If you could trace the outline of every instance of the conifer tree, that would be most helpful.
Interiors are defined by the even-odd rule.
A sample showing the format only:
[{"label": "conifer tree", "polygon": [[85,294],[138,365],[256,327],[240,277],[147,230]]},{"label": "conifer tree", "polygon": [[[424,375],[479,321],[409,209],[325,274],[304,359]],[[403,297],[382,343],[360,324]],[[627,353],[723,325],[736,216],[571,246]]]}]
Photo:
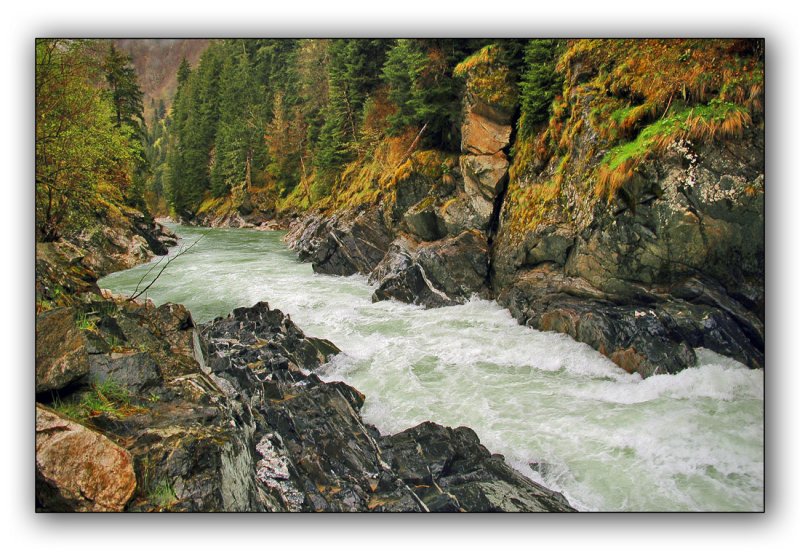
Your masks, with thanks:
[{"label": "conifer tree", "polygon": [[214,196],[221,196],[230,191],[232,187],[243,184],[250,185],[252,181],[252,168],[256,153],[263,144],[262,136],[265,127],[261,113],[261,107],[257,102],[260,90],[255,81],[247,50],[241,41],[233,41],[228,44],[220,76],[221,85],[219,107],[219,121],[215,138],[215,159],[211,174],[211,191]]},{"label": "conifer tree", "polygon": [[135,70],[131,64],[131,57],[117,50],[113,43],[110,42],[108,54],[104,62],[104,69],[107,83],[111,92],[111,96],[116,115],[116,126],[121,127],[126,123],[133,130],[139,131],[144,123],[142,93],[138,84]]},{"label": "conifer tree", "polygon": [[558,50],[563,47],[558,40],[546,39],[537,39],[530,41],[524,51],[524,60],[523,71],[520,82],[520,103],[521,107],[520,130],[523,135],[532,135],[536,125],[547,121],[551,104],[562,86],[562,79],[555,69]]},{"label": "conifer tree", "polygon": [[169,189],[170,201],[174,209],[179,215],[190,216],[195,212],[210,184],[209,171],[213,163],[212,157],[219,116],[219,76],[221,69],[221,43],[212,43],[202,56],[197,69],[187,72],[183,64],[179,70],[179,89],[174,102],[173,109],[174,116],[172,152],[169,162]]}]

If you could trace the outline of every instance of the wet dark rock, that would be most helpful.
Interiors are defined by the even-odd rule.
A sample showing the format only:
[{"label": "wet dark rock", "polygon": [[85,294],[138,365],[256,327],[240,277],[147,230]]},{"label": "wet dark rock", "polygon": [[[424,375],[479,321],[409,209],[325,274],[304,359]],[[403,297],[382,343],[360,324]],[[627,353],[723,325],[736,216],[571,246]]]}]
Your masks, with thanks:
[{"label": "wet dark rock", "polygon": [[298,252],[299,257],[302,261],[311,262],[314,270],[319,273],[342,275],[351,275],[357,273],[368,274],[384,256],[391,242],[391,235],[383,221],[382,215],[378,208],[371,208],[359,211],[350,211],[328,218],[322,215],[313,215],[292,229],[287,238],[288,245]]},{"label": "wet dark rock", "polygon": [[464,427],[454,429],[427,422],[392,436],[384,437],[381,441],[382,450],[387,461],[403,480],[410,485],[429,510],[439,512],[462,510],[477,512],[513,511],[518,512],[556,511],[563,512],[574,510],[561,495],[537,484],[510,468],[501,457],[491,455],[471,429]]},{"label": "wet dark rock", "polygon": [[[624,299],[609,297],[582,279],[565,277],[555,265],[542,265],[526,274],[510,288],[503,290],[498,296],[498,301],[508,308],[519,322],[537,329],[564,333],[595,348],[628,372],[639,372],[642,376],[679,371],[696,363],[694,348],[704,347],[738,360],[752,367],[763,366],[763,341],[756,318],[738,306],[739,315],[723,308],[737,308],[735,302],[709,287],[702,291],[698,282],[680,283],[672,293],[642,288],[627,304]],[[676,298],[676,293],[691,300]]]},{"label": "wet dark rock", "polygon": [[394,242],[387,255],[369,278],[379,284],[373,296],[373,302],[391,298],[428,307],[439,307],[463,303],[474,294],[487,296],[488,250],[484,234],[471,229],[458,236],[431,243],[417,243],[407,238],[400,238]]},{"label": "wet dark rock", "polygon": [[223,372],[232,366],[249,367],[253,370],[261,370],[266,374],[277,371],[288,370],[290,362],[296,368],[313,369],[323,364],[332,356],[340,351],[329,341],[306,337],[287,315],[276,309],[270,309],[268,303],[262,302],[248,308],[237,308],[228,317],[215,319],[201,327],[201,334],[207,341],[207,353],[209,357],[209,365],[214,372]]},{"label": "wet dark rock", "polygon": [[[111,480],[99,477],[87,494],[114,494],[99,510],[71,497],[83,494],[72,486],[78,471],[94,471],[95,451],[65,453],[65,445],[41,445],[37,434],[37,459],[42,475],[37,475],[37,505],[40,510],[217,511],[357,511],[556,510],[551,495],[488,454],[471,431],[429,425],[414,436],[428,448],[419,459],[402,436],[384,437],[359,416],[365,396],[343,382],[323,382],[313,371],[339,351],[328,341],[306,337],[288,316],[264,303],[235,310],[227,317],[196,326],[185,308],[179,305],[152,306],[117,300],[94,300],[80,308],[93,315],[92,352],[88,354],[89,376],[74,381],[55,404],[65,410],[78,409],[110,378],[115,381],[117,395],[103,396],[110,406],[70,420],[77,430],[127,458],[128,477]],[[72,321],[75,310],[66,308],[54,315]],[[126,491],[112,490],[116,483]]]},{"label": "wet dark rock", "polygon": [[161,378],[160,371],[158,365],[151,355],[145,352],[138,352],[130,354],[122,354],[110,353],[91,355],[89,359],[89,373],[87,380],[99,384],[112,381],[119,386],[138,392],[142,392],[149,388],[157,385]]}]

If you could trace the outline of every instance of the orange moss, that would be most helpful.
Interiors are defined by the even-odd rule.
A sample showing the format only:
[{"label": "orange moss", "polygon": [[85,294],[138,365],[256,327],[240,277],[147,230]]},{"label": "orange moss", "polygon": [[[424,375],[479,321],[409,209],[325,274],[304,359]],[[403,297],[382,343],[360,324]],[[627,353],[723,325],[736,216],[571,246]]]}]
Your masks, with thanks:
[{"label": "orange moss", "polygon": [[[679,141],[708,142],[739,137],[762,116],[764,89],[763,45],[758,41],[685,39],[619,40],[571,40],[556,69],[565,74],[563,93],[554,100],[548,125],[533,139],[517,137],[509,178],[509,201],[504,216],[508,230],[520,234],[579,206],[585,209],[619,195],[633,179],[640,164],[648,158],[660,156]],[[577,154],[574,143],[588,123],[598,139]],[[573,189],[568,210],[557,202],[566,184]],[[595,154],[603,156],[599,163]]]},{"label": "orange moss", "polygon": [[509,69],[500,60],[501,48],[493,43],[484,47],[463,61],[455,67],[453,74],[466,79],[467,90],[472,94],[484,100],[490,104],[499,106],[506,110],[512,110],[517,103],[518,92],[515,84],[511,78]]}]

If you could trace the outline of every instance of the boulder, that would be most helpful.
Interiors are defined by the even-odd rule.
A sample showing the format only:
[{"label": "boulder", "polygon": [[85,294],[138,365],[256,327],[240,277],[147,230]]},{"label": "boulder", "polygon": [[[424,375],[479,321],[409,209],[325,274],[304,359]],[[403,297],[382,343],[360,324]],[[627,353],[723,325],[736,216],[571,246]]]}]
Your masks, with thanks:
[{"label": "boulder", "polygon": [[380,281],[372,297],[373,302],[390,299],[423,306],[430,308],[454,305],[459,303],[431,282],[422,266],[416,261],[414,249],[410,249],[407,241],[401,238],[395,241],[384,259],[378,266],[370,277],[371,281]]},{"label": "boulder", "polygon": [[320,215],[313,215],[294,225],[287,238],[288,245],[298,252],[299,260],[311,262],[314,272],[338,275],[351,275],[357,273],[368,274],[384,256],[391,242],[391,234],[384,223],[380,210],[373,207],[364,210],[344,213],[331,218]]},{"label": "boulder", "polygon": [[357,413],[364,397],[342,383],[322,383],[312,377],[312,382],[303,390],[294,389],[292,394],[278,401],[272,401],[266,412],[267,423],[280,437],[289,460],[286,478],[295,478],[305,494],[309,510],[320,511],[351,511],[390,510],[417,511],[422,510],[411,491],[383,461],[378,450],[379,433],[375,429],[364,424]]},{"label": "boulder", "polygon": [[289,316],[276,309],[271,309],[265,301],[248,308],[238,308],[225,318],[218,318],[201,326],[201,334],[206,340],[210,366],[214,372],[223,372],[235,366],[243,367],[257,364],[267,372],[287,370],[290,362],[297,369],[303,368],[313,370],[328,361],[330,357],[340,352],[330,341],[307,337],[291,320]]},{"label": "boulder", "polygon": [[89,352],[86,338],[76,323],[76,314],[74,308],[66,307],[42,313],[36,318],[36,393],[59,390],[89,373]]},{"label": "boulder", "polygon": [[507,465],[501,456],[491,454],[480,442],[475,432],[466,427],[450,428],[427,421],[400,433],[381,439],[381,449],[386,460],[408,486],[413,488],[418,498],[433,512],[469,511],[474,512],[541,512],[550,511],[565,512],[574,511],[564,497],[526,478]]},{"label": "boulder", "polygon": [[456,237],[430,243],[415,243],[409,239],[399,238],[392,246],[386,257],[371,276],[371,280],[380,283],[373,296],[373,301],[394,298],[401,301],[433,308],[463,303],[473,294],[488,295],[487,281],[488,267],[488,247],[485,236],[480,231],[470,230],[462,233]]},{"label": "boulder", "polygon": [[37,507],[49,511],[112,512],[122,511],[136,490],[136,479],[130,454],[107,437],[63,417],[42,405],[36,404],[36,493]]}]

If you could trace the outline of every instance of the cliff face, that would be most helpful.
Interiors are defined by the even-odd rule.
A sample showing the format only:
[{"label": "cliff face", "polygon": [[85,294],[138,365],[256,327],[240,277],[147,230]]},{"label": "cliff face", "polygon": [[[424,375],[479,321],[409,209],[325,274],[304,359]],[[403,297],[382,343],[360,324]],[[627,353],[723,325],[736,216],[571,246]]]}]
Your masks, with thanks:
[{"label": "cliff face", "polygon": [[561,56],[557,68],[564,80],[563,93],[554,100],[550,121],[525,136],[513,127],[517,96],[509,71],[487,48],[458,67],[465,77],[461,154],[417,151],[401,163],[389,180],[378,181],[375,196],[359,204],[312,214],[293,224],[288,241],[318,272],[340,274],[365,273],[376,283],[374,301],[390,297],[427,306],[458,304],[474,294],[498,299],[521,322],[539,329],[563,332],[598,349],[626,370],[647,375],[680,370],[695,363],[694,348],[703,346],[756,367],[764,364],[764,176],[762,44],[757,41],[573,41]]},{"label": "cliff face", "polygon": [[[566,81],[559,113],[533,142],[546,145],[544,157],[519,161],[504,209],[495,254],[495,293],[520,321],[540,329],[564,332],[595,347],[625,369],[646,374],[683,369],[695,362],[693,348],[703,346],[753,366],[763,366],[764,334],[764,162],[762,95],[763,71],[756,43],[719,42],[710,45],[653,41],[639,46],[636,51],[619,44],[572,45],[561,62]],[[641,78],[627,76],[650,59],[670,63],[674,55],[684,62],[654,73],[655,86]],[[605,72],[624,84],[605,81]],[[704,68],[716,56],[716,70]]]},{"label": "cliff face", "polygon": [[406,302],[432,307],[464,303],[474,294],[490,298],[490,246],[507,182],[509,163],[507,152],[510,144],[515,97],[507,69],[498,62],[496,50],[487,49],[462,71],[483,75],[497,73],[493,83],[504,95],[498,99],[467,77],[469,88],[464,98],[461,153],[451,154],[433,150],[418,151],[389,163],[396,169],[385,177],[379,177],[375,199],[353,208],[336,209],[304,218],[293,226],[288,238],[290,245],[299,251],[301,259],[310,260],[318,272],[340,274],[365,273],[377,285],[373,300],[393,298]]}]

